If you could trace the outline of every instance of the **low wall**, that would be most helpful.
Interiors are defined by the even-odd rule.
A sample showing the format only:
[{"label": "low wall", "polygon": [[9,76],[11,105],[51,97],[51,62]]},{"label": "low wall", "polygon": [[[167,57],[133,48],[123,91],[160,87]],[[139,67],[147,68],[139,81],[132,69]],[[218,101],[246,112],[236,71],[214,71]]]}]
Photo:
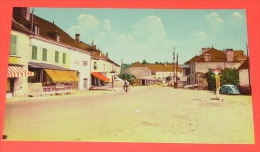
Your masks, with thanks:
[{"label": "low wall", "polygon": [[33,96],[33,97],[37,96],[41,96],[42,94],[42,83],[28,83],[28,96]]}]

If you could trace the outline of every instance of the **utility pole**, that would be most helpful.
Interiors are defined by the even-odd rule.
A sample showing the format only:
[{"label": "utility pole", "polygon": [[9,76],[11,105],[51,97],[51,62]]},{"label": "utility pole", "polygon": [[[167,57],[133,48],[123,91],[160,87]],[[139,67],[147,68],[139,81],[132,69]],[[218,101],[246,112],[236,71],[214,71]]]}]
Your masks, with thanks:
[{"label": "utility pole", "polygon": [[177,55],[177,59],[175,67],[175,79],[174,88],[177,89],[178,87],[178,81],[177,77],[178,63],[178,52]]},{"label": "utility pole", "polygon": [[173,57],[173,74],[172,79],[175,85],[175,48],[174,46]]}]

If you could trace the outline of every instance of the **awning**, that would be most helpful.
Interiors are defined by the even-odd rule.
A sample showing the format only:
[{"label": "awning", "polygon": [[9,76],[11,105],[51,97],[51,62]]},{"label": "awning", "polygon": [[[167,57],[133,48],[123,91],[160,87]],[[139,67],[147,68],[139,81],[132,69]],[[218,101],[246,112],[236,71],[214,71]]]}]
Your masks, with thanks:
[{"label": "awning", "polygon": [[106,77],[99,72],[92,72],[91,74],[99,79],[103,81],[108,82],[110,81],[110,79]]},{"label": "awning", "polygon": [[57,70],[45,69],[46,73],[50,76],[52,80],[57,82],[68,81],[78,81],[78,77],[76,76],[77,75],[72,72],[74,71],[69,71]]},{"label": "awning", "polygon": [[59,76],[63,81],[74,81],[74,79],[69,75],[67,71],[55,70],[53,70],[55,74]]},{"label": "awning", "polygon": [[73,81],[79,81],[79,79],[77,75],[72,71],[67,71],[70,76],[75,80]]},{"label": "awning", "polygon": [[34,76],[34,73],[26,70],[21,67],[17,66],[8,66],[8,73],[7,77],[21,77],[30,76]]},{"label": "awning", "polygon": [[53,81],[57,82],[61,82],[62,80],[54,71],[54,70],[49,69],[45,69],[45,72],[50,76]]}]

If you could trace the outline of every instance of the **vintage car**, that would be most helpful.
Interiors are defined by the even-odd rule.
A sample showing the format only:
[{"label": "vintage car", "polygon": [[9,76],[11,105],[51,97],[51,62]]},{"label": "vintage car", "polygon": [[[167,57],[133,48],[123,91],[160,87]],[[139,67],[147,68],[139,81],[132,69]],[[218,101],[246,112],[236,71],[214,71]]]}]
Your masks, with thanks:
[{"label": "vintage car", "polygon": [[230,84],[226,84],[222,85],[220,89],[220,93],[225,94],[240,94],[240,92],[237,87],[237,86]]}]

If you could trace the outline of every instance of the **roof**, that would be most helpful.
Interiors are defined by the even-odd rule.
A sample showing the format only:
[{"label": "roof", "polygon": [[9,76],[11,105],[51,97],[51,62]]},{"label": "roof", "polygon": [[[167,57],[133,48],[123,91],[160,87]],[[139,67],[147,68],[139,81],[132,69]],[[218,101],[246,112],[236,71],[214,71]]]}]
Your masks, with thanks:
[{"label": "roof", "polygon": [[249,69],[249,59],[248,59],[242,63],[238,68],[237,70]]},{"label": "roof", "polygon": [[[174,68],[172,64],[141,64],[140,62],[136,62],[130,67],[147,67],[149,69],[153,72],[173,72]],[[181,65],[178,65],[178,72],[181,72],[182,70]]]},{"label": "roof", "polygon": [[[213,48],[210,48],[206,51],[200,55],[198,56],[194,56],[193,58],[186,62],[186,64],[188,64],[192,62],[206,62],[204,57],[205,55],[209,55],[210,57],[210,61],[208,62],[227,62],[226,50],[225,52],[225,50],[221,51],[216,49],[212,47]],[[240,50],[233,50],[233,62],[240,62],[246,60],[247,57],[244,55],[244,51]]]},{"label": "roof", "polygon": [[[49,40],[56,41],[56,36],[58,35],[60,36],[60,40],[59,43],[67,45],[86,51],[87,53],[91,53],[91,56],[95,58],[106,60],[109,62],[113,63],[118,66],[120,66],[103,54],[100,56],[99,54],[101,51],[92,47],[92,46],[80,41],[80,42],[71,37],[65,32],[56,25],[31,13],[30,14],[30,19],[33,20],[33,24],[38,26],[40,30],[39,31],[39,35],[37,35],[35,34],[36,37],[41,37]],[[31,22],[27,20],[21,15],[19,11],[13,11],[13,16],[14,20],[18,22],[23,28],[25,30],[28,32],[32,32],[31,29]],[[15,22],[13,26],[15,26],[16,28]]]},{"label": "roof", "polygon": [[[33,23],[38,26],[39,26],[39,35],[36,36],[42,37],[46,39],[56,41],[56,35],[59,34],[60,36],[60,43],[75,47],[81,49],[85,49],[78,44],[76,40],[72,38],[65,32],[53,23],[50,22],[41,18],[36,15],[30,14],[30,18],[33,19]],[[13,16],[14,20],[25,27],[29,30],[31,29],[31,22],[25,19],[22,15],[18,13],[14,13]]]},{"label": "roof", "polygon": [[35,34],[30,30],[29,30],[25,27],[14,20],[12,20],[12,30],[15,30],[29,34]]},{"label": "roof", "polygon": [[69,69],[58,66],[50,64],[44,63],[32,62],[28,62],[28,66],[31,68],[35,68],[48,69],[63,70],[71,70]]}]

